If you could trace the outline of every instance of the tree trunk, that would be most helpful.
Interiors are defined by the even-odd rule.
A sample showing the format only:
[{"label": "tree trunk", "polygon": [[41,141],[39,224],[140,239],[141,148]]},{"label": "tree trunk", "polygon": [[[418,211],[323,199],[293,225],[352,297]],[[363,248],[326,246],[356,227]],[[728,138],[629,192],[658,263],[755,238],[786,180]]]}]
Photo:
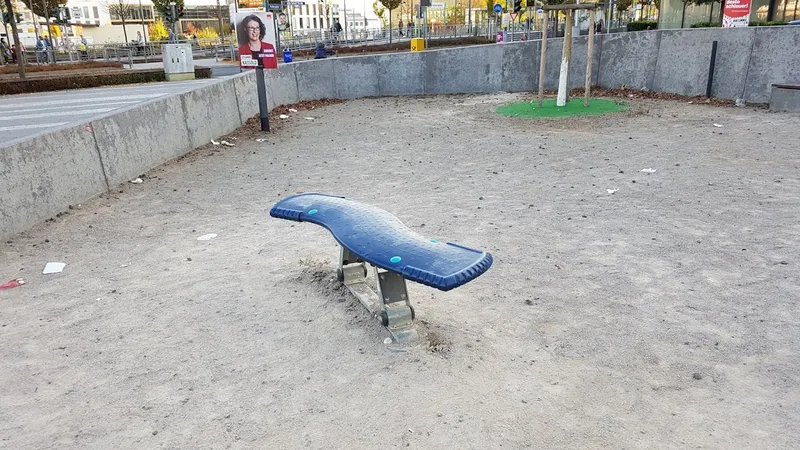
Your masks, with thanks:
[{"label": "tree trunk", "polygon": [[[53,42],[53,37],[51,31],[49,12],[48,11],[48,16],[46,20],[46,24],[47,36],[51,46],[50,48],[52,48]],[[50,50],[46,46],[45,50],[45,54],[47,61],[48,64],[50,64]]]},{"label": "tree trunk", "polygon": [[393,43],[392,42],[392,11],[390,8],[389,13],[389,44]]},{"label": "tree trunk", "polygon": [[713,15],[713,3],[714,3],[713,1],[710,5],[709,18],[708,20],[709,24],[711,23]]},{"label": "tree trunk", "polygon": [[[720,27],[722,27],[722,20],[723,16],[724,8],[726,2],[725,0],[721,0],[720,3],[720,11],[719,15],[720,19]],[[712,5],[713,7],[713,2]],[[748,20],[749,22],[749,17]]]},{"label": "tree trunk", "polygon": [[11,0],[4,0],[8,12],[10,16],[10,23],[11,25],[16,54],[18,67],[18,72],[20,79],[25,79],[25,67],[21,50],[21,43],[19,37],[16,21],[15,12],[11,3]]},{"label": "tree trunk", "polygon": [[128,41],[126,29],[126,24],[124,15],[121,15],[121,19],[123,28],[124,37],[124,41],[127,45]]}]

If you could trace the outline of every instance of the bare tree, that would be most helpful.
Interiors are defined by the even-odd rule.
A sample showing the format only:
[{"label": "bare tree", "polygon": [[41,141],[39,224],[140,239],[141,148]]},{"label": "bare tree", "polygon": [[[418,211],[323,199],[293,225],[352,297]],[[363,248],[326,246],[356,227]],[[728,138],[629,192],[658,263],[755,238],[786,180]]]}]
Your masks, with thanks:
[{"label": "bare tree", "polygon": [[116,18],[122,21],[124,41],[126,44],[128,41],[126,27],[126,21],[133,19],[137,7],[125,0],[113,0],[102,4],[112,18],[112,20]]}]

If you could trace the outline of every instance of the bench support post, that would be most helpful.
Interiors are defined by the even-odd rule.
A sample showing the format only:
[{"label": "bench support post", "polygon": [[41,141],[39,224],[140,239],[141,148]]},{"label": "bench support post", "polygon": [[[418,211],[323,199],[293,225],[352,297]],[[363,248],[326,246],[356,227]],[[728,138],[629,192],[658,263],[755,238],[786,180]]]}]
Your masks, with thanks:
[{"label": "bench support post", "polygon": [[367,284],[367,264],[359,257],[342,246],[340,252],[340,262],[337,274],[339,279],[373,316],[377,318],[390,333],[392,342],[399,349],[415,344],[419,341],[419,336],[413,322],[414,318],[414,310],[410,303],[405,279],[400,274],[373,267],[377,288],[377,292]]}]

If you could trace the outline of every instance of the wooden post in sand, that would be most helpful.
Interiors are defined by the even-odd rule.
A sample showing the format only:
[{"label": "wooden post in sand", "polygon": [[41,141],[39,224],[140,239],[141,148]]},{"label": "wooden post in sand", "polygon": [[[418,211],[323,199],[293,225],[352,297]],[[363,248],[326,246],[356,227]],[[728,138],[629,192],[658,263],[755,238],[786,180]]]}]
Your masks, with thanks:
[{"label": "wooden post in sand", "polygon": [[538,106],[541,108],[543,105],[543,96],[544,84],[546,61],[546,51],[547,37],[549,29],[549,10],[544,12],[542,31],[543,30],[541,45],[540,67],[539,74]]},{"label": "wooden post in sand", "polygon": [[569,80],[569,62],[571,57],[572,45],[573,13],[573,9],[566,9],[566,15],[565,30],[564,37],[562,57],[560,68],[558,89],[556,105],[560,107],[565,106],[568,100]]},{"label": "wooden post in sand", "polygon": [[596,10],[591,8],[590,13],[589,29],[587,51],[587,60],[585,82],[585,99],[584,103],[585,107],[589,106],[590,91],[592,78],[592,66],[593,44],[595,32]]}]

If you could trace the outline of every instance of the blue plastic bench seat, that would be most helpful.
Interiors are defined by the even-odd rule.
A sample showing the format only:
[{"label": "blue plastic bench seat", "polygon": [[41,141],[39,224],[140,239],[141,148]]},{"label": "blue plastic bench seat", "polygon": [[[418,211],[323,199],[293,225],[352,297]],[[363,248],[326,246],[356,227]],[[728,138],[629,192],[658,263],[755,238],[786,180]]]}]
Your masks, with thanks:
[{"label": "blue plastic bench seat", "polygon": [[405,278],[446,292],[467,283],[489,270],[493,260],[490,253],[436,240],[422,236],[408,228],[396,217],[387,211],[343,197],[314,193],[305,193],[285,198],[276,203],[270,211],[272,217],[302,222],[310,222],[324,227],[330,231],[341,246],[373,265],[401,275]]}]

